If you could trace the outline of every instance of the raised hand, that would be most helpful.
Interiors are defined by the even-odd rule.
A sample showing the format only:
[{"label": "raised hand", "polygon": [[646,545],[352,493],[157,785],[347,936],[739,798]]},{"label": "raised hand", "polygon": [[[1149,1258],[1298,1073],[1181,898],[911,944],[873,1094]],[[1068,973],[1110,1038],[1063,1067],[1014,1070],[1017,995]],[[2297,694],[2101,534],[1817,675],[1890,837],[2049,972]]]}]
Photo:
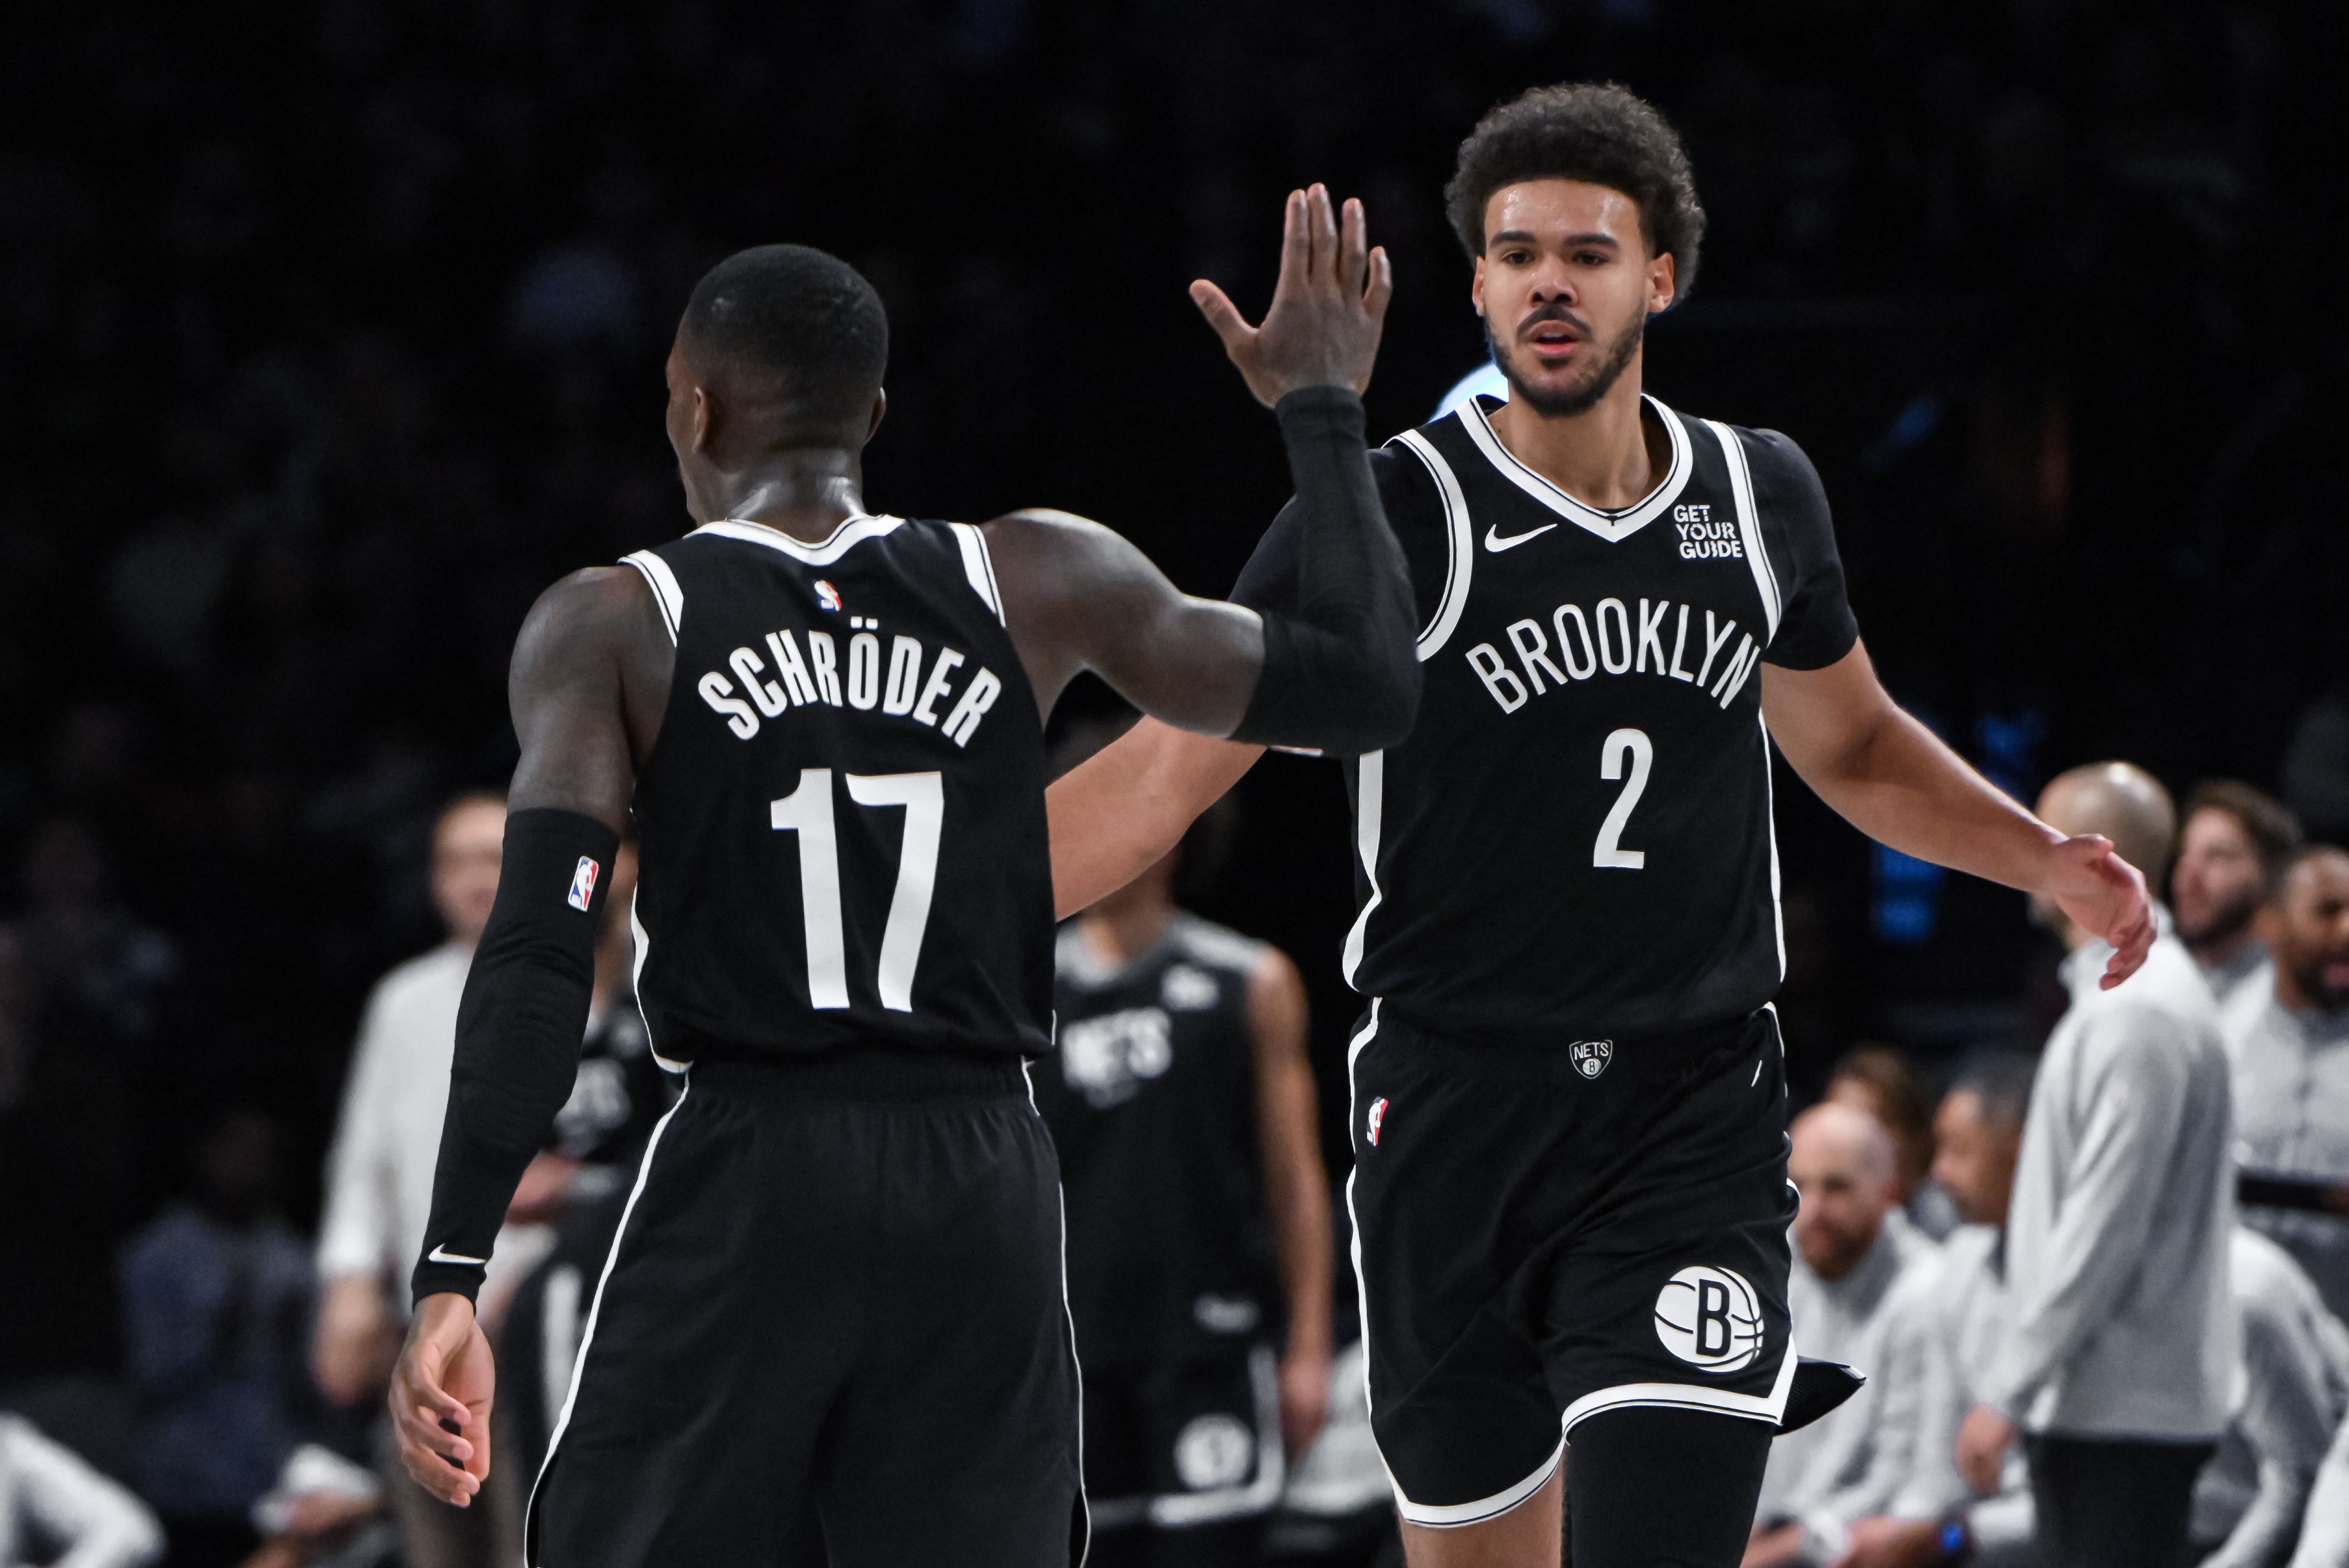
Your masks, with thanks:
[{"label": "raised hand", "polygon": [[2128,978],[2144,962],[2157,934],[2150,898],[2141,873],[2115,852],[2111,841],[2098,835],[2082,835],[2054,846],[2052,872],[2046,892],[2074,923],[2107,942],[2115,950],[2099,985],[2108,990]]},{"label": "raised hand", "polygon": [[491,1350],[470,1302],[460,1295],[442,1292],[422,1299],[392,1378],[389,1403],[399,1455],[411,1476],[434,1495],[459,1507],[468,1506],[487,1479],[490,1464],[490,1416],[495,1378]]},{"label": "raised hand", "polygon": [[1365,214],[1360,200],[1349,199],[1338,211],[1325,186],[1317,183],[1306,191],[1291,191],[1287,201],[1280,268],[1273,299],[1261,326],[1251,326],[1216,283],[1195,280],[1188,291],[1257,399],[1269,407],[1289,392],[1310,386],[1343,386],[1362,393],[1369,384],[1392,285],[1391,267],[1384,248],[1368,248]]}]

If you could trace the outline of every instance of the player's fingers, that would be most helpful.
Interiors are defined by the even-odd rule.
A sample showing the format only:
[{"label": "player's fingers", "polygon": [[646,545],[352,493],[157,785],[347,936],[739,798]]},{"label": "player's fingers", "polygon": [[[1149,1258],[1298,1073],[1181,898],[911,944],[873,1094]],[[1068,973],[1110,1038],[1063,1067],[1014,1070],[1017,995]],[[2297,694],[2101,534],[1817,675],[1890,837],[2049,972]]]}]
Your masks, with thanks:
[{"label": "player's fingers", "polygon": [[1292,190],[1285,202],[1283,241],[1274,297],[1276,303],[1303,284],[1309,270],[1311,247],[1305,192]]},{"label": "player's fingers", "polygon": [[473,1443],[465,1436],[460,1423],[454,1425],[429,1406],[419,1404],[409,1406],[400,1413],[399,1432],[403,1444],[456,1466],[463,1466],[473,1457]]},{"label": "player's fingers", "polygon": [[1390,258],[1384,247],[1372,248],[1368,256],[1368,283],[1362,296],[1364,307],[1373,320],[1381,321],[1392,295],[1392,276]]},{"label": "player's fingers", "polygon": [[1367,255],[1368,247],[1366,213],[1362,201],[1350,198],[1342,205],[1340,211],[1338,284],[1345,298],[1360,298],[1366,290]]},{"label": "player's fingers", "polygon": [[1337,262],[1338,234],[1336,216],[1327,187],[1318,182],[1308,191],[1309,230],[1311,247],[1310,276],[1317,284],[1332,278]]},{"label": "player's fingers", "polygon": [[1190,284],[1190,297],[1212,328],[1223,341],[1228,352],[1237,356],[1256,335],[1256,329],[1250,326],[1223,290],[1211,281],[1201,279]]}]

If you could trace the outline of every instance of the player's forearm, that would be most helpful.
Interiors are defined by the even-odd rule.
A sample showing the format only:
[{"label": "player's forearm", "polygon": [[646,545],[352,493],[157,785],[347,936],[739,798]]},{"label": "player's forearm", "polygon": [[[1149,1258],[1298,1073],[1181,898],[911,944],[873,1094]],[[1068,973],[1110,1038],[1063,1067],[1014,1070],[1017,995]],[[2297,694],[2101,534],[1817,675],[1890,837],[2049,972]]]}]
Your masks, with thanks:
[{"label": "player's forearm", "polygon": [[1278,406],[1298,499],[1298,589],[1293,607],[1264,614],[1264,668],[1233,739],[1355,755],[1393,744],[1411,731],[1420,692],[1413,594],[1406,563],[1390,529],[1367,459],[1361,399],[1345,387],[1316,387],[1290,393]]},{"label": "player's forearm", "polygon": [[2314,1476],[2277,1461],[2268,1460],[2260,1463],[2258,1489],[2251,1501],[2220,1549],[2202,1563],[2201,1568],[2251,1568],[2282,1561],[2299,1527]]},{"label": "player's forearm", "polygon": [[1049,787],[1047,799],[1057,917],[1066,919],[1123,887],[1174,848],[1195,818],[1231,788],[1262,753],[1262,747],[1193,735],[1146,717],[1128,733]]},{"label": "player's forearm", "polygon": [[1317,1181],[1305,1181],[1303,1172],[1292,1171],[1287,1181],[1276,1181],[1268,1195],[1288,1310],[1288,1350],[1293,1355],[1301,1352],[1327,1355],[1331,1336],[1332,1219],[1328,1195]]},{"label": "player's forearm", "polygon": [[473,1297],[515,1189],[573,1088],[593,991],[595,948],[617,835],[609,827],[575,812],[537,808],[509,816],[498,898],[474,958],[460,1010],[449,1097],[424,1250],[411,1279],[416,1298],[444,1291]]}]

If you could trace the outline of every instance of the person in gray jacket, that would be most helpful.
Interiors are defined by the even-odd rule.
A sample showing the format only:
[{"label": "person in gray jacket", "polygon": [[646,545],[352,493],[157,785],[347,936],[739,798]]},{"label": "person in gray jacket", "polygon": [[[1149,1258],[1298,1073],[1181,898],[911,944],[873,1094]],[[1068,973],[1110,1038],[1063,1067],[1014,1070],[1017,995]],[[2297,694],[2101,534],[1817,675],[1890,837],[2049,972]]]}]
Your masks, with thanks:
[{"label": "person in gray jacket", "polygon": [[[2117,988],[2099,988],[2105,945],[2051,907],[2034,910],[2073,949],[2063,969],[2073,1003],[2048,1042],[2035,1078],[2005,1241],[2013,1329],[1980,1384],[1982,1398],[1960,1429],[1959,1470],[1978,1491],[1995,1488],[2005,1452],[2026,1432],[2042,1553],[2054,1567],[2171,1568],[2185,1562],[2193,1481],[2230,1420],[2238,1347],[2227,1258],[2234,1215],[2228,1061],[2209,988],[2161,912],[2161,932],[2142,970]],[[2105,763],[2064,773],[2041,796],[2040,813],[2061,832],[2103,834],[2153,878],[2174,840],[2175,810],[2160,783],[2129,764]]]}]

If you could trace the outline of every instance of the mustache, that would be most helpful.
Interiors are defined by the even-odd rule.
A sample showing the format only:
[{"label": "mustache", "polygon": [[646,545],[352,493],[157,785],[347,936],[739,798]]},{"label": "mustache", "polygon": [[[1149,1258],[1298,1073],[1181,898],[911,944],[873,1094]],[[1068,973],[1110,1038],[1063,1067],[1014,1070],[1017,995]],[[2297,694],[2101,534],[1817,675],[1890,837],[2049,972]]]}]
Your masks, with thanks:
[{"label": "mustache", "polygon": [[1555,321],[1568,325],[1586,338],[1595,335],[1588,320],[1559,303],[1552,302],[1537,308],[1521,319],[1516,334],[1521,337],[1528,334],[1538,323]]}]

